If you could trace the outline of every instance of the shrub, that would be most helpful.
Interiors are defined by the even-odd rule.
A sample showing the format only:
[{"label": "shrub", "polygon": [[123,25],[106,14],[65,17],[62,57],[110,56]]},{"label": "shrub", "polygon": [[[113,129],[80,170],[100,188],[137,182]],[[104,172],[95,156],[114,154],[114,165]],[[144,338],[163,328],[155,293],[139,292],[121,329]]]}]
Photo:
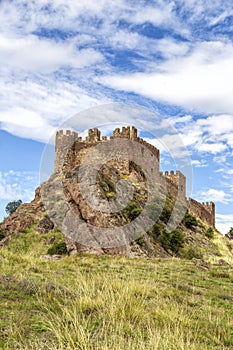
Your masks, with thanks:
[{"label": "shrub", "polygon": [[185,259],[189,259],[190,260],[194,258],[198,259],[202,259],[203,257],[203,253],[199,250],[193,247],[189,247],[187,251],[183,254],[183,256]]},{"label": "shrub", "polygon": [[161,232],[161,229],[159,225],[158,224],[154,224],[151,232],[152,237],[155,239],[160,236]]},{"label": "shrub", "polygon": [[233,227],[231,227],[227,234],[225,236],[230,239],[233,240]]},{"label": "shrub", "polygon": [[129,202],[127,206],[123,209],[123,212],[127,217],[128,218],[132,221],[133,220],[141,213],[142,209],[142,208],[139,207],[136,202],[132,201],[130,202]]},{"label": "shrub", "polygon": [[165,223],[167,223],[168,222],[171,215],[171,210],[167,207],[165,206],[162,211],[161,215],[160,216],[160,220],[164,222]]},{"label": "shrub", "polygon": [[210,239],[212,239],[214,236],[214,231],[212,227],[210,227],[206,230],[205,235],[206,237]]},{"label": "shrub", "polygon": [[142,246],[145,244],[145,239],[142,235],[142,237],[140,237],[134,241],[139,245]]},{"label": "shrub", "polygon": [[187,212],[186,213],[183,219],[183,221],[184,225],[188,228],[191,228],[198,225],[196,218]]},{"label": "shrub", "polygon": [[184,234],[180,231],[177,229],[174,230],[169,232],[168,233],[165,229],[163,232],[161,239],[161,243],[164,249],[173,251],[174,253],[178,253],[179,249],[183,247],[184,241]]},{"label": "shrub", "polygon": [[1,241],[4,237],[5,239],[5,233],[2,231],[0,231],[0,239]]},{"label": "shrub", "polygon": [[22,204],[22,200],[18,199],[20,200],[10,202],[7,204],[5,210],[8,215],[10,215]]},{"label": "shrub", "polygon": [[49,248],[47,252],[49,255],[53,255],[57,254],[60,255],[64,254],[68,254],[67,247],[66,248],[66,243],[63,241],[57,241],[59,242],[54,242],[54,244]]}]

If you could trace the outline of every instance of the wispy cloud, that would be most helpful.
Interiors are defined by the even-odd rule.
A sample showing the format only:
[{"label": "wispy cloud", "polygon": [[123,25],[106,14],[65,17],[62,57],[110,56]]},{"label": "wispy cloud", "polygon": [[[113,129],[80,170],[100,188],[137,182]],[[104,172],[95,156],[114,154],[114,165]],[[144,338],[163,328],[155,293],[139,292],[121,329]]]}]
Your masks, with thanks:
[{"label": "wispy cloud", "polygon": [[207,167],[208,165],[205,160],[201,159],[202,160],[194,159],[196,160],[191,160],[191,164],[195,167],[200,168]]},{"label": "wispy cloud", "polygon": [[67,42],[57,42],[53,40],[44,38],[39,38],[34,35],[29,35],[25,38],[19,37],[6,36],[0,35],[0,52],[1,50],[0,62],[1,66],[8,67],[14,70],[18,69],[25,70],[28,72],[37,72],[43,70],[44,73],[53,72],[60,68],[71,66],[75,68],[81,68],[95,64],[103,60],[103,56],[98,52],[93,49],[87,49],[77,50],[76,43],[71,40]]},{"label": "wispy cloud", "polygon": [[11,170],[7,172],[0,172],[0,200],[11,200],[22,199],[23,201],[27,201],[33,199],[35,187],[38,185],[38,175],[36,172],[16,171]]},{"label": "wispy cloud", "polygon": [[217,228],[220,232],[225,234],[229,232],[230,228],[233,227],[233,213],[231,214],[218,214],[217,212],[216,217],[216,226]]},{"label": "wispy cloud", "polygon": [[209,188],[208,190],[204,191],[200,191],[198,194],[200,201],[207,201],[211,198],[212,201],[215,202],[219,203],[223,203],[225,204],[233,201],[232,196],[228,193],[224,192],[222,189],[218,190],[218,189]]},{"label": "wispy cloud", "polygon": [[130,74],[112,75],[108,75],[104,77],[98,78],[101,83],[115,89],[137,93],[152,99],[167,103],[174,104],[182,107],[201,111],[207,113],[233,113],[231,78],[233,78],[233,48],[231,43],[213,42],[203,42],[195,45],[191,53],[183,57],[171,58],[157,65],[154,72],[143,72]]}]

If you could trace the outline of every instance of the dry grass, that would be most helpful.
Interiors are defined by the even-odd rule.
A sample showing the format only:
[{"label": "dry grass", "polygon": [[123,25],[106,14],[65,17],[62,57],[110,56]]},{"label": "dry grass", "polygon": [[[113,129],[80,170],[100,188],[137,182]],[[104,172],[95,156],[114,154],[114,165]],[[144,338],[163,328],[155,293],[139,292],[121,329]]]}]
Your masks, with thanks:
[{"label": "dry grass", "polygon": [[232,288],[233,276],[231,267],[212,265],[208,271],[197,267],[190,261],[178,259],[136,259],[84,256],[66,256],[61,261],[44,260],[39,257],[46,252],[45,237],[30,232],[12,240],[9,247],[1,251],[0,302],[1,313],[0,328],[0,349],[44,349],[121,350],[130,349],[188,350],[233,349],[233,314],[232,307],[233,301]]}]

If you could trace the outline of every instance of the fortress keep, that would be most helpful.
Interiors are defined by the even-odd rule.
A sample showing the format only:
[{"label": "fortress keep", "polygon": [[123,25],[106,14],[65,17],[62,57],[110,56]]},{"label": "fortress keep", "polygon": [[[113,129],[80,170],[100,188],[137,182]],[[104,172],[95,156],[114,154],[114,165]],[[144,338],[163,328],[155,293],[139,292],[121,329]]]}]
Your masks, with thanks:
[{"label": "fortress keep", "polygon": [[[164,174],[160,171],[160,151],[155,147],[139,137],[138,138],[137,129],[133,126],[126,126],[128,127],[116,128],[111,136],[109,138],[106,136],[101,136],[100,130],[96,128],[88,130],[88,136],[84,139],[78,135],[78,133],[67,129],[66,131],[60,130],[56,133],[55,154],[54,172],[57,173],[61,172],[67,154],[70,148],[73,147],[77,156],[84,151],[98,143],[119,138],[125,138],[139,143],[146,147],[150,153],[150,159],[146,159],[149,167],[152,161],[153,163],[153,175],[162,185],[166,182],[167,191],[172,195],[179,198],[180,201],[185,201],[188,205],[189,211],[213,227],[215,226],[215,205],[213,202],[201,203],[191,198],[187,199],[186,196],[186,178],[179,169],[175,172],[171,170],[170,173],[166,170]],[[142,154],[143,152],[143,146],[142,148]]]}]

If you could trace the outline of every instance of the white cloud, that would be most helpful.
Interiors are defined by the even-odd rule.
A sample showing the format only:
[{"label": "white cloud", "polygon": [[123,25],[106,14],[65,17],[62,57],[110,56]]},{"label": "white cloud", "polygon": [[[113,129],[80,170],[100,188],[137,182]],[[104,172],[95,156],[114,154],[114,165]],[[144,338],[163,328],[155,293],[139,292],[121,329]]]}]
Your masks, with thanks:
[{"label": "white cloud", "polygon": [[1,128],[17,136],[29,138],[40,141],[47,141],[55,131],[55,128],[51,126],[47,123],[45,119],[41,118],[36,112],[31,111],[21,108],[14,108],[5,112],[0,112],[0,116]]},{"label": "white cloud", "polygon": [[70,83],[43,77],[34,81],[24,80],[21,76],[15,82],[12,76],[12,81],[0,82],[0,91],[1,105],[0,118],[1,128],[13,134],[23,137],[41,141],[47,142],[53,132],[63,122],[75,114],[85,109],[108,101],[104,96],[90,96],[88,92],[81,88]]},{"label": "white cloud", "polygon": [[216,217],[216,226],[219,231],[224,234],[228,233],[231,227],[233,227],[233,214],[218,214],[217,212]]},{"label": "white cloud", "polygon": [[225,144],[221,143],[197,143],[195,147],[198,151],[202,152],[206,152],[215,154],[223,152],[228,147]]},{"label": "white cloud", "polygon": [[194,118],[190,115],[187,115],[183,116],[173,117],[169,118],[169,121],[172,125],[176,126],[176,124],[186,124],[192,121],[193,119]]},{"label": "white cloud", "polygon": [[0,222],[6,215],[5,208],[8,202],[20,199],[24,202],[30,202],[34,197],[35,188],[39,185],[39,177],[37,172],[29,171],[20,171],[10,170],[6,172],[0,172]]},{"label": "white cloud", "polygon": [[1,200],[9,200],[7,201],[21,199],[24,201],[28,201],[32,199],[34,195],[34,191],[38,183],[38,174],[35,172],[28,172],[24,171],[22,172],[12,170],[4,173],[0,171],[0,196]]},{"label": "white cloud", "polygon": [[233,146],[233,115],[218,115],[210,116],[206,118],[200,118],[196,120],[188,116],[173,118],[171,118],[171,122],[176,126],[177,126],[181,137],[185,145],[191,148],[199,153],[208,153],[216,155],[213,159],[214,162],[219,163],[226,163],[227,158],[231,156],[230,150]]},{"label": "white cloud", "polygon": [[232,201],[232,196],[222,190],[219,190],[211,188],[206,191],[202,191],[198,193],[198,197],[201,198],[201,201],[210,201],[217,202],[221,203],[226,204]]},{"label": "white cloud", "polygon": [[233,113],[233,106],[231,81],[233,78],[233,47],[231,43],[215,42],[203,42],[195,46],[193,51],[185,57],[172,58],[164,62],[157,66],[157,72],[147,73],[148,72],[122,75],[110,75],[97,79],[103,84],[119,90],[134,92],[150,98],[164,102],[173,104],[188,108],[194,109],[208,113]]},{"label": "white cloud", "polygon": [[211,116],[205,119],[202,119],[198,120],[198,125],[204,130],[202,131],[207,131],[212,135],[219,137],[221,135],[225,135],[229,136],[233,131],[233,115],[221,114],[222,115],[217,115]]},{"label": "white cloud", "polygon": [[198,159],[194,160],[191,160],[192,167],[193,166],[198,168],[207,167],[208,165],[205,160],[201,159],[202,160],[197,160]]},{"label": "white cloud", "polygon": [[46,39],[40,39],[34,35],[29,35],[25,38],[8,36],[8,37],[1,35],[0,38],[0,48],[1,54],[0,59],[0,63],[4,68],[9,67],[15,69],[22,69],[27,71],[40,71],[47,72],[54,71],[63,66],[71,66],[75,68],[82,68],[86,66],[92,65],[103,60],[102,54],[92,49],[77,50],[74,43],[68,41],[67,43],[61,43]]}]

